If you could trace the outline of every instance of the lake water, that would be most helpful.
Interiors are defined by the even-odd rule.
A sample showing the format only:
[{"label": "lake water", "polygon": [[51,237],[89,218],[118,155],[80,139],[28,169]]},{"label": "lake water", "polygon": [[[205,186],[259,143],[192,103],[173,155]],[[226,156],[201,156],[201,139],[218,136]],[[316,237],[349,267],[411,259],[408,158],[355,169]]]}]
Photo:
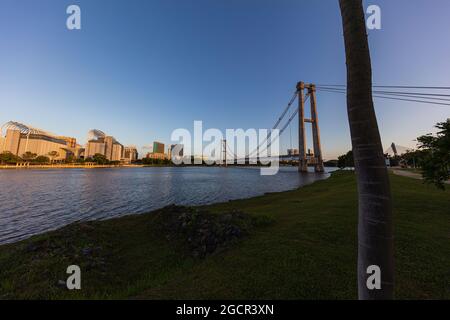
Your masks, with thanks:
[{"label": "lake water", "polygon": [[201,205],[261,195],[268,192],[277,192],[290,190],[315,181],[327,178],[328,174],[298,173],[296,167],[282,167],[276,176],[261,176],[259,168],[181,167],[149,167],[143,168],[75,169],[51,169],[47,170],[17,169],[0,170],[0,244],[18,241],[32,235],[59,228],[72,222],[117,217],[129,214],[143,213],[172,204],[183,205]]}]

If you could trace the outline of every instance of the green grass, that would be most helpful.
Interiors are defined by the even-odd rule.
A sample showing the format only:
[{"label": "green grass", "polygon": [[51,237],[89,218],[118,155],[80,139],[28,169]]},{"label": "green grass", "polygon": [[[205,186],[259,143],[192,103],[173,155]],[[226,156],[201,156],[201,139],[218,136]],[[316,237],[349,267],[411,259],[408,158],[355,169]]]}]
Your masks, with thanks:
[{"label": "green grass", "polygon": [[[155,214],[138,215],[105,221],[77,224],[14,244],[0,246],[0,298],[136,298],[161,299],[356,299],[357,197],[354,173],[338,172],[328,179],[294,191],[271,194],[260,197],[208,206],[207,209],[218,214],[233,209],[239,209],[264,221],[273,221],[252,229],[249,235],[226,250],[203,259],[193,258],[186,254],[181,244],[167,241],[155,221]],[[391,175],[394,207],[396,261],[396,297],[400,299],[450,299],[450,191],[443,192],[414,179]],[[82,291],[69,291],[56,284],[66,278],[65,270],[69,264],[79,264],[82,270]],[[97,248],[90,255],[83,255],[82,248]]]}]

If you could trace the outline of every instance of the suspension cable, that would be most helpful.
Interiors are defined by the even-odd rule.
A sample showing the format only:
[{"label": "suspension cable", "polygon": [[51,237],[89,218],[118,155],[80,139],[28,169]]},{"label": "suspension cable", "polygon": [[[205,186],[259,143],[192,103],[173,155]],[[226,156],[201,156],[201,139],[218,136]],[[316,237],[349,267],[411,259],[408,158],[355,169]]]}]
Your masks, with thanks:
[{"label": "suspension cable", "polygon": [[[276,122],[272,128],[273,130],[276,129],[283,119],[296,99],[298,95],[298,91],[296,90],[293,95],[288,104],[281,115]],[[262,145],[270,138],[271,134],[271,132],[270,131],[267,137],[266,137],[264,141],[259,144],[258,147],[248,154],[248,157],[252,156],[255,152],[257,152]]]},{"label": "suspension cable", "polygon": [[[404,101],[421,103],[426,104],[439,105],[450,106],[450,103],[444,103],[432,101],[423,100],[411,99],[405,99],[410,96],[403,95],[404,98],[397,97],[384,95],[382,94],[377,94],[377,93],[373,95],[374,98],[378,98],[391,100]],[[342,90],[322,89],[318,88],[317,90],[319,91],[333,93],[337,93],[346,94],[346,90]],[[427,97],[423,97],[424,100]],[[416,97],[419,98],[423,98],[421,97]],[[428,98],[426,99],[430,99],[432,98]],[[445,100],[443,101],[447,101],[449,100]],[[413,96],[410,97],[414,98]]]},{"label": "suspension cable", "polygon": [[[422,89],[441,90],[450,90],[450,87],[440,86],[412,86],[396,85],[388,86],[376,85],[371,86],[374,88],[388,88],[407,89]],[[348,85],[338,84],[317,84],[316,87],[339,87],[346,88],[347,86]]]}]

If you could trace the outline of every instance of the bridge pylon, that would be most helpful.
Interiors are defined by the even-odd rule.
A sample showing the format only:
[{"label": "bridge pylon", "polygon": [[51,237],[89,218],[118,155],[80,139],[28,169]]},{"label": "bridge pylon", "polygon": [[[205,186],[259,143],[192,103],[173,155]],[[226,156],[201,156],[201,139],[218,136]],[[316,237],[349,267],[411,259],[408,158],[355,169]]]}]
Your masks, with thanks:
[{"label": "bridge pylon", "polygon": [[[324,172],[324,168],[323,161],[320,138],[320,133],[317,107],[316,92],[316,88],[314,84],[306,84],[300,81],[297,85],[299,108],[298,112],[299,124],[299,166],[298,170],[301,172],[307,172],[308,162],[314,164],[315,172]],[[314,155],[308,159],[306,152],[306,144],[305,123],[312,123],[312,134]],[[305,89],[310,99],[311,117],[310,119],[305,118]]]},{"label": "bridge pylon", "polygon": [[225,139],[223,139],[221,145],[222,161],[222,166],[228,167],[227,166],[227,140]]}]

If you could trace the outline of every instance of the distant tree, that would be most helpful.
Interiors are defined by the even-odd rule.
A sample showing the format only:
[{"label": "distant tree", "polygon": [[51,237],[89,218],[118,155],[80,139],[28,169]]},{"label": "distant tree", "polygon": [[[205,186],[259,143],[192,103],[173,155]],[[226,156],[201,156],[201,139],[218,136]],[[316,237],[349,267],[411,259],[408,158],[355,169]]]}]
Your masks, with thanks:
[{"label": "distant tree", "polygon": [[33,153],[29,151],[28,151],[22,155],[22,159],[25,161],[30,161],[34,160],[37,156],[37,154],[35,153]]},{"label": "distant tree", "polygon": [[65,162],[68,163],[72,163],[76,161],[76,159],[74,155],[73,154],[69,154],[66,159]]},{"label": "distant tree", "polygon": [[353,151],[348,151],[347,153],[338,157],[338,167],[342,169],[349,167],[354,167]]},{"label": "distant tree", "polygon": [[45,163],[49,163],[50,161],[49,157],[43,156],[42,155],[37,157],[33,160],[36,162],[41,164]]},{"label": "distant tree", "polygon": [[333,160],[329,160],[324,162],[324,166],[327,167],[338,167],[338,160],[334,159]]},{"label": "distant tree", "polygon": [[408,150],[400,156],[401,158],[401,162],[405,164],[406,166],[411,167],[415,167],[413,168],[419,167],[419,163],[421,162],[424,155],[422,150],[417,150],[411,151],[413,150]]},{"label": "distant tree", "polygon": [[104,165],[109,163],[109,162],[105,155],[97,153],[93,156],[92,161],[100,165]]},{"label": "distant tree", "polygon": [[89,162],[94,162],[93,158],[89,157],[88,157],[86,158],[85,158],[83,162],[86,162],[84,163]]},{"label": "distant tree", "polygon": [[59,156],[59,153],[56,151],[52,151],[47,154],[50,156],[51,162],[53,162],[55,158]]},{"label": "distant tree", "polygon": [[8,151],[4,151],[4,152],[0,154],[0,162],[3,164],[16,164],[16,163],[21,161],[21,159],[17,156]]},{"label": "distant tree", "polygon": [[422,152],[422,156],[419,164],[422,170],[423,177],[426,182],[435,184],[439,188],[444,190],[445,186],[444,182],[450,179],[450,118],[445,122],[437,123],[436,128],[439,129],[438,133],[434,136],[430,134],[422,136],[416,139],[419,143],[419,148]]},{"label": "distant tree", "polygon": [[402,157],[398,155],[390,156],[388,154],[389,162],[390,166],[393,167],[397,167],[401,165],[402,161]]}]

